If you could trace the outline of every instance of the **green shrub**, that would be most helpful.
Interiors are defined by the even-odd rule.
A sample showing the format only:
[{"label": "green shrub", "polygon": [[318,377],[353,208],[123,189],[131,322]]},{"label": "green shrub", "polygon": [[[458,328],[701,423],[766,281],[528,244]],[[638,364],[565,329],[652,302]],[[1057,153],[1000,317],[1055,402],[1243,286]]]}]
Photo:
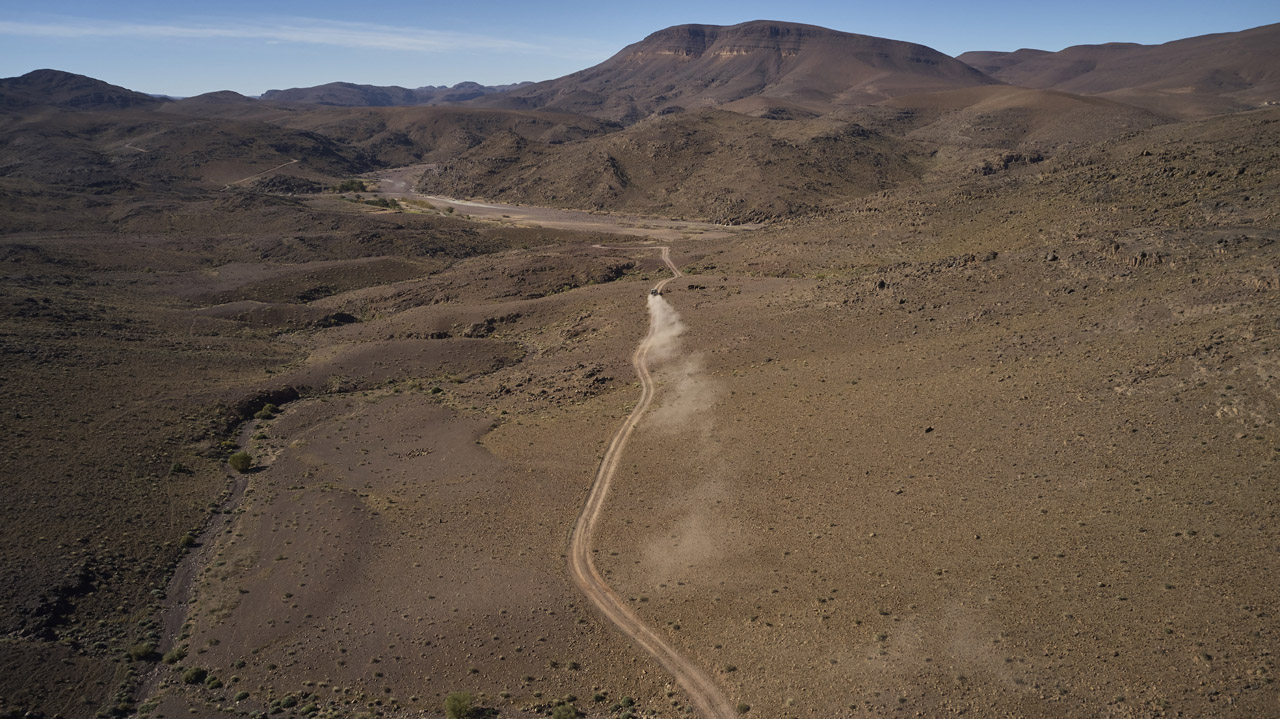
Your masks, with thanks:
[{"label": "green shrub", "polygon": [[446,697],[444,706],[447,719],[470,719],[474,716],[473,699],[470,693],[464,692],[453,692]]},{"label": "green shrub", "polygon": [[239,691],[235,696],[235,701],[243,701],[249,698],[250,694],[246,691]]},{"label": "green shrub", "polygon": [[155,658],[155,644],[150,642],[141,642],[130,647],[128,651],[128,655],[133,661],[151,660]]},{"label": "green shrub", "polygon": [[198,684],[204,682],[208,675],[207,669],[195,667],[191,667],[184,672],[182,676],[183,682],[187,684]]},{"label": "green shrub", "polygon": [[367,186],[364,181],[356,179],[348,179],[337,185],[333,186],[333,190],[340,193],[345,192],[360,192],[367,191]]},{"label": "green shrub", "polygon": [[253,465],[253,457],[247,452],[242,450],[231,455],[228,459],[229,465],[235,470],[240,473],[247,472]]},{"label": "green shrub", "polygon": [[736,710],[738,714],[745,714],[749,712],[751,708],[750,705],[744,702],[742,702],[736,705]]},{"label": "green shrub", "polygon": [[181,647],[175,647],[163,656],[163,662],[170,665],[175,664],[182,660],[187,654],[186,649]]},{"label": "green shrub", "polygon": [[575,707],[570,704],[563,704],[554,708],[551,715],[551,719],[577,719],[578,713]]}]

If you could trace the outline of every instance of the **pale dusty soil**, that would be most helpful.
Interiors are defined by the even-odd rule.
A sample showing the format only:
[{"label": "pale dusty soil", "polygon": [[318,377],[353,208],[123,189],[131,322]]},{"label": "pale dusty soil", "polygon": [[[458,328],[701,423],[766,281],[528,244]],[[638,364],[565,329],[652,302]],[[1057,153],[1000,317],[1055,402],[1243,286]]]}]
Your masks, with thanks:
[{"label": "pale dusty soil", "polygon": [[[681,347],[658,366],[659,398],[626,452],[596,538],[596,565],[643,620],[715,677],[730,699],[762,717],[921,716],[1253,717],[1274,714],[1279,468],[1280,283],[1272,165],[1257,162],[1241,173],[1190,173],[1221,153],[1152,136],[1079,164],[870,198],[830,217],[785,223],[726,241],[688,238],[673,243],[673,257],[687,274],[665,293],[686,324]],[[360,306],[368,321],[307,335],[309,360],[278,368],[281,377],[336,382],[333,393],[290,404],[252,449],[271,466],[251,476],[250,491],[195,595],[185,666],[207,667],[225,687],[188,688],[170,670],[156,715],[248,713],[291,695],[323,714],[439,715],[444,694],[466,689],[506,717],[532,716],[570,693],[587,716],[608,717],[624,695],[653,716],[683,715],[686,698],[573,591],[566,569],[568,534],[607,441],[639,396],[627,359],[645,331],[645,290],[664,275],[652,250],[595,249],[584,241],[471,259],[438,273],[323,299],[317,310]],[[578,268],[616,268],[609,281],[562,282]],[[1158,191],[1184,192],[1191,200],[1152,200]],[[1141,183],[1154,174],[1183,179]]]},{"label": "pale dusty soil", "polygon": [[[760,716],[826,717],[889,713],[997,715],[1255,715],[1274,705],[1274,528],[1269,501],[1276,488],[1274,296],[1224,282],[1171,296],[1180,272],[1167,266],[1136,268],[1089,245],[1058,249],[1068,259],[1048,263],[1036,249],[950,267],[918,264],[856,279],[753,278],[741,271],[741,250],[690,244],[676,262],[719,268],[673,283],[666,296],[687,323],[681,354],[660,365],[658,406],[632,439],[597,537],[597,565],[640,615]],[[316,692],[333,711],[437,709],[446,692],[466,688],[513,717],[569,693],[593,717],[627,694],[667,717],[682,696],[573,593],[564,568],[567,534],[605,443],[638,394],[624,359],[642,333],[644,282],[622,281],[540,299],[490,304],[486,313],[523,315],[480,343],[512,343],[528,352],[522,363],[460,383],[430,379],[292,405],[256,450],[275,457],[259,475],[198,596],[187,662],[242,681],[199,698],[248,710],[290,693]],[[474,320],[455,306],[429,304],[382,321],[328,330],[324,342],[363,343],[416,328],[458,327]],[[406,376],[433,377],[429,350],[462,340],[428,340]],[[158,711],[176,717],[192,701],[171,693]],[[661,276],[649,251],[633,255],[645,273]],[[1243,249],[1216,262],[1247,267],[1251,252]],[[370,358],[408,341],[376,340]],[[374,384],[387,378],[368,357],[362,362]],[[612,377],[601,394],[585,370]],[[502,295],[497,278],[471,290]],[[610,698],[598,705],[587,700],[599,686]]]},{"label": "pale dusty soil", "polygon": [[[1070,281],[1051,269],[1018,290],[999,277],[1010,258],[983,268],[903,283],[883,294],[812,281],[745,287],[741,296],[671,294],[690,327],[687,345],[703,359],[691,379],[675,370],[701,409],[638,433],[632,446],[632,481],[621,480],[600,540],[602,568],[653,625],[664,626],[738,695],[770,716],[856,716],[888,712],[975,713],[980,716],[1154,715],[1165,706],[1189,715],[1265,713],[1275,706],[1274,617],[1275,532],[1268,496],[1276,490],[1275,394],[1255,395],[1279,370],[1270,352],[1221,363],[1262,328],[1241,317],[1225,332],[1211,297],[1142,303],[1163,283],[1158,271],[1117,281],[1111,297],[1050,294]],[[1187,358],[1182,350],[1226,338],[1236,349]],[[754,309],[773,305],[772,334],[761,337]]]}]

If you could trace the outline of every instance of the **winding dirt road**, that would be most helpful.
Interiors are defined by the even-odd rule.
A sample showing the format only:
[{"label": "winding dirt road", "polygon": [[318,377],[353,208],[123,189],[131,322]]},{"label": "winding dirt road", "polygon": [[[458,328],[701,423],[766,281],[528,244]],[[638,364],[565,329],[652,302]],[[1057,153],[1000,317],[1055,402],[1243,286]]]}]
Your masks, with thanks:
[{"label": "winding dirt road", "polygon": [[[649,332],[634,352],[632,362],[642,387],[640,400],[613,437],[603,458],[584,506],[575,524],[570,540],[569,568],[572,578],[579,588],[606,618],[632,639],[670,673],[689,695],[692,703],[704,719],[732,719],[735,715],[729,701],[724,697],[715,681],[696,665],[681,655],[649,627],[642,622],[604,580],[595,567],[591,555],[592,538],[622,454],[631,435],[654,398],[655,388],[648,364],[648,355],[656,336],[656,326],[651,323]],[[683,275],[670,259],[670,247],[661,247],[662,259],[674,275],[655,285],[659,293],[668,283]]]}]

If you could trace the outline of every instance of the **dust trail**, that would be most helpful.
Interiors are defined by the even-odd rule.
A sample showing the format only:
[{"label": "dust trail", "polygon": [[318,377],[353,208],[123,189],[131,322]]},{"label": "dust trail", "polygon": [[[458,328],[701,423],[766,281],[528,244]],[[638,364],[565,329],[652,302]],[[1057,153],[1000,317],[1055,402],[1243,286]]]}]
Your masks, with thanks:
[{"label": "dust trail", "polygon": [[678,338],[685,331],[685,326],[674,308],[659,294],[652,294],[647,297],[650,317],[650,325],[649,334],[646,340],[649,344],[649,352],[653,359],[660,362],[670,359],[678,352]]},{"label": "dust trail", "polygon": [[648,299],[650,315],[650,358],[661,365],[653,372],[663,389],[661,401],[650,416],[651,424],[664,433],[684,432],[696,415],[710,406],[714,400],[715,388],[705,375],[702,356],[684,354],[680,342],[680,337],[686,328],[678,313],[662,295],[650,295]]},{"label": "dust trail", "polygon": [[[654,399],[655,387],[649,364],[650,353],[675,352],[677,339],[683,326],[673,308],[659,295],[649,295],[650,331],[632,355],[632,363],[641,384],[641,397],[610,442],[570,538],[569,571],[576,585],[605,617],[657,661],[687,692],[691,702],[705,719],[736,719],[734,710],[713,679],[695,664],[680,654],[649,626],[643,623],[606,582],[594,565],[591,547],[593,535],[624,449],[631,435]],[[669,247],[661,247],[663,262],[674,274],[653,288],[659,292],[681,274],[670,258]]]}]

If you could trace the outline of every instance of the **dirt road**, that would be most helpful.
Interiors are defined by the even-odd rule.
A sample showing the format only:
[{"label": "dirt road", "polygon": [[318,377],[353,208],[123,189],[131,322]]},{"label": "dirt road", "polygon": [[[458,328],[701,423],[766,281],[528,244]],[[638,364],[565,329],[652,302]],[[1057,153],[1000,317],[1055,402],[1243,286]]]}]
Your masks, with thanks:
[{"label": "dirt road", "polygon": [[756,225],[728,226],[705,222],[634,216],[492,202],[484,202],[420,194],[413,190],[414,182],[430,165],[418,165],[381,171],[367,176],[378,183],[377,193],[396,199],[426,201],[439,208],[452,207],[476,220],[560,229],[590,231],[639,236],[660,240],[678,240],[692,237],[711,239],[729,236],[760,227]]},{"label": "dirt road", "polygon": [[[603,458],[584,506],[575,524],[570,541],[570,573],[578,587],[606,618],[632,639],[670,673],[689,695],[691,701],[704,719],[730,719],[735,716],[733,709],[712,678],[689,660],[682,656],[639,619],[605,581],[594,566],[591,555],[592,538],[622,454],[631,435],[654,398],[655,389],[648,362],[648,354],[655,341],[656,326],[651,324],[649,332],[634,352],[632,362],[642,387],[641,398],[612,439]],[[673,273],[672,277],[658,283],[655,288],[660,292],[669,282],[683,275],[670,259],[670,247],[660,247],[663,261]]]}]

